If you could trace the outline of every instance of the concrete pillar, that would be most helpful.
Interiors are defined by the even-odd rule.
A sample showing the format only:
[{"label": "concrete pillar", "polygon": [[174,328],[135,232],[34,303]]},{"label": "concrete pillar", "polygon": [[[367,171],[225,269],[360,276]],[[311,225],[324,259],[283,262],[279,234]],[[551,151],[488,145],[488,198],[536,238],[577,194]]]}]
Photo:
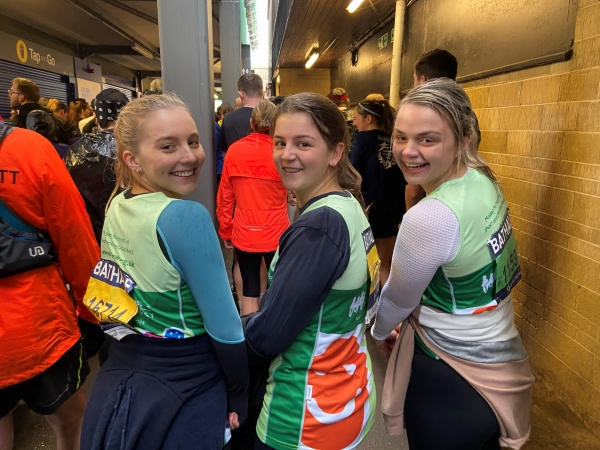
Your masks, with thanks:
[{"label": "concrete pillar", "polygon": [[238,97],[237,82],[241,74],[242,69],[241,46],[240,17],[240,0],[222,0],[220,3],[220,11],[219,15],[220,27],[220,42],[222,91],[222,100],[228,102],[233,105],[236,97]]},{"label": "concrete pillar", "polygon": [[201,169],[198,190],[188,198],[202,203],[206,207],[214,221],[215,215],[215,161],[214,142],[215,138],[214,101],[213,35],[212,26],[212,1],[178,0],[176,8],[171,0],[158,0],[158,11],[163,89],[167,92],[175,92],[189,104],[199,132],[201,144],[206,154],[206,161]]},{"label": "concrete pillar", "polygon": [[396,3],[395,24],[394,29],[394,36],[390,85],[390,91],[389,102],[392,107],[397,108],[400,99],[401,67],[401,58],[404,33],[404,25],[406,5],[406,0],[398,0]]}]

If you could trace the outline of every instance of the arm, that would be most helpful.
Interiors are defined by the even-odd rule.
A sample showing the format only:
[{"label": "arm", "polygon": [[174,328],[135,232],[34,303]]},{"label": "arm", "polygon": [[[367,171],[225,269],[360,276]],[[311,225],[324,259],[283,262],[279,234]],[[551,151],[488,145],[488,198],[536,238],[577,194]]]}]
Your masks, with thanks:
[{"label": "arm", "polygon": [[455,256],[460,244],[460,230],[458,221],[451,209],[438,200],[432,199],[420,203],[405,214],[398,235],[393,255],[390,276],[382,291],[381,302],[371,336],[378,340],[385,339],[394,329],[399,324],[407,318],[420,302],[423,294],[439,267],[451,261]]},{"label": "arm", "polygon": [[180,271],[182,277],[189,286],[203,318],[206,329],[226,380],[230,411],[235,412],[242,418],[247,415],[248,370],[246,349],[240,319],[234,304],[226,274],[225,266],[218,240],[210,216],[204,207],[198,203],[190,201],[173,201],[162,213],[158,220],[157,229],[170,255],[172,264]]},{"label": "arm", "polygon": [[228,150],[228,147],[226,142],[225,123],[225,118],[224,118],[219,130],[219,132],[217,144],[217,149],[220,150],[224,153]]},{"label": "arm", "polygon": [[100,255],[99,247],[95,239],[88,214],[78,190],[63,163],[56,153],[53,147],[48,142],[48,151],[53,153],[52,157],[46,158],[42,186],[42,205],[45,216],[47,229],[58,257],[60,269],[66,280],[70,284],[80,316],[87,321],[96,324],[97,320],[82,302],[92,269],[97,262]]},{"label": "arm", "polygon": [[283,234],[279,249],[280,253],[271,284],[263,300],[265,307],[248,321],[246,328],[247,344],[251,358],[250,363],[260,365],[266,363],[289,347],[299,334],[311,320],[321,306],[336,280],[344,273],[350,259],[350,241],[348,229],[342,216],[331,208],[323,207],[302,216]]},{"label": "arm", "polygon": [[216,211],[219,224],[219,236],[225,241],[231,241],[233,225],[233,215],[235,203],[235,198],[230,176],[229,175],[230,159],[225,161],[223,168],[222,175],[217,195],[217,206]]},{"label": "arm", "polygon": [[406,201],[406,209],[408,210],[414,206],[422,199],[427,195],[420,185],[407,184],[405,191]]},{"label": "arm", "polygon": [[364,139],[362,139],[362,135],[360,132],[356,134],[352,144],[352,149],[350,153],[350,160],[355,169],[358,171],[362,178],[363,182],[361,189],[364,201],[366,206],[369,206],[373,201],[372,195],[369,194],[365,188],[365,180],[369,178],[368,167],[368,158],[367,149],[364,144]]}]

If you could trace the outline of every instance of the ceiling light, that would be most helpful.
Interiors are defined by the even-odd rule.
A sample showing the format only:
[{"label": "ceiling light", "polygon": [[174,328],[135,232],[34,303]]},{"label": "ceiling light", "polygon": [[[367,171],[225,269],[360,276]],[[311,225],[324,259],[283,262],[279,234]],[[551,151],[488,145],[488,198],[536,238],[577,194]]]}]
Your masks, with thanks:
[{"label": "ceiling light", "polygon": [[314,64],[319,57],[319,53],[315,51],[313,51],[310,56],[305,65],[305,66],[307,69],[311,68],[313,64]]},{"label": "ceiling light", "polygon": [[141,55],[149,59],[154,59],[154,55],[147,48],[143,47],[136,43],[134,43],[131,47],[134,51],[138,52]]},{"label": "ceiling light", "polygon": [[361,5],[364,0],[352,0],[352,1],[348,6],[347,8],[346,8],[349,13],[351,13],[355,12],[357,8]]}]

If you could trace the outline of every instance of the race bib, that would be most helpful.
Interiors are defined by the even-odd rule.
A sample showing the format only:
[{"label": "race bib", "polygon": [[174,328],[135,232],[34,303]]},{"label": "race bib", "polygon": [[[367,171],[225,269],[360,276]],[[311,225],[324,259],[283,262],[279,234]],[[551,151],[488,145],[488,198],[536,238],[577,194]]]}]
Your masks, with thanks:
[{"label": "race bib", "polygon": [[133,279],[114,262],[105,259],[101,259],[93,269],[83,302],[96,317],[99,322],[118,323],[127,323],[135,316],[138,311],[138,306],[134,299],[129,295],[135,286]]},{"label": "race bib", "polygon": [[521,271],[515,239],[513,234],[508,211],[508,209],[499,230],[490,237],[488,241],[488,247],[492,257],[496,264],[495,275],[495,298],[498,302],[506,298],[512,289],[521,279]]},{"label": "race bib", "polygon": [[367,305],[366,322],[370,323],[375,316],[379,307],[380,293],[380,277],[379,273],[380,269],[380,262],[371,228],[370,227],[362,232],[363,242],[365,247],[367,264],[370,278],[369,296]]}]

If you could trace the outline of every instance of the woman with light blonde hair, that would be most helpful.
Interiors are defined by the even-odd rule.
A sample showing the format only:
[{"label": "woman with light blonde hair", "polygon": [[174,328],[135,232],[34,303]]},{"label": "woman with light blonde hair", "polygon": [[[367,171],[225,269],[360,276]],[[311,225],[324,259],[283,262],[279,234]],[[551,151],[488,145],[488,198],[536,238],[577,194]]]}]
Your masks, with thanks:
[{"label": "woman with light blonde hair", "polygon": [[240,320],[234,305],[218,240],[209,214],[200,203],[182,199],[195,191],[205,155],[189,107],[177,96],[156,94],[139,98],[127,104],[119,114],[114,131],[117,153],[116,173],[117,183],[109,203],[102,233],[101,258],[91,275],[84,302],[101,324],[111,343],[109,354],[97,377],[84,419],[81,448],[188,448],[217,450],[223,447],[227,428],[236,428],[246,419],[248,374],[246,352]]},{"label": "woman with light blonde hair", "polygon": [[443,78],[429,81],[411,90],[400,104],[394,126],[393,154],[408,183],[422,186],[428,195],[404,215],[394,250],[390,277],[382,292],[381,303],[372,333],[381,349],[391,357],[383,394],[382,409],[389,434],[400,434],[405,424],[411,450],[457,449],[498,450],[502,447],[518,449],[527,441],[530,430],[531,390],[533,382],[526,351],[515,326],[511,291],[521,278],[521,270],[507,203],[492,171],[478,153],[476,121],[468,96],[455,81]]}]

